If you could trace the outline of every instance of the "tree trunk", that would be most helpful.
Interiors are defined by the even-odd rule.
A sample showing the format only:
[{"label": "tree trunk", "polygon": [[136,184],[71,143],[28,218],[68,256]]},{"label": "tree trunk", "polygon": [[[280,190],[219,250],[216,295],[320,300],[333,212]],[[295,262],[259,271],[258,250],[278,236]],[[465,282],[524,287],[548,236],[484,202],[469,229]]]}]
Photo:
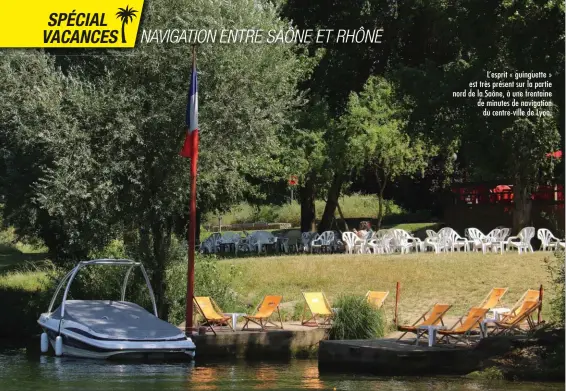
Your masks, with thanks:
[{"label": "tree trunk", "polygon": [[517,234],[521,229],[530,224],[531,220],[531,214],[532,204],[531,195],[527,187],[523,185],[519,180],[513,186],[513,198],[514,202],[513,219],[513,233]]},{"label": "tree trunk", "polygon": [[377,230],[380,230],[381,228],[382,221],[383,215],[383,191],[382,188],[379,192],[378,197],[378,207],[377,226]]},{"label": "tree trunk", "polygon": [[304,186],[300,187],[299,192],[301,207],[301,232],[314,232],[316,229],[316,220],[315,197],[315,185],[311,175],[307,175]]},{"label": "tree trunk", "polygon": [[341,174],[335,173],[333,177],[332,183],[329,189],[326,203],[322,218],[318,228],[318,233],[323,232],[330,229],[334,218],[334,214],[337,207],[339,197],[343,181],[343,178]]},{"label": "tree trunk", "polygon": [[378,207],[377,226],[377,230],[381,229],[381,227],[383,216],[383,196],[384,192],[387,182],[387,177],[384,173],[384,177],[383,180],[380,179],[378,170],[376,170],[375,174],[379,190],[378,195]]},{"label": "tree trunk", "polygon": [[344,224],[345,230],[345,231],[349,231],[349,228],[347,223],[345,219],[340,206],[338,202],[337,203],[336,205],[340,216]]}]

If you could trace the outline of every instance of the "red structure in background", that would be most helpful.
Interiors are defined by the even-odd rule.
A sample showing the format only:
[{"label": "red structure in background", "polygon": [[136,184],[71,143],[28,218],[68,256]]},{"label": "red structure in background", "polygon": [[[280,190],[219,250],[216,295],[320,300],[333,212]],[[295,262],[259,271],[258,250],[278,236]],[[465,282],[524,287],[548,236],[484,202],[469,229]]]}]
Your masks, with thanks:
[{"label": "red structure in background", "polygon": [[557,151],[549,153],[546,154],[547,157],[553,157],[559,159],[561,159],[563,155],[563,153],[560,149],[559,151]]},{"label": "red structure in background", "polygon": [[[513,203],[513,192],[512,185],[501,185],[503,184],[494,185],[487,183],[468,183],[470,184],[453,185],[451,189],[454,196],[454,203],[473,205],[476,204],[488,204]],[[531,199],[535,201],[541,201],[551,203],[564,204],[564,184],[556,185],[542,185],[538,187],[537,191],[532,194]]]},{"label": "red structure in background", "polygon": [[[453,185],[451,190],[455,196],[454,204],[466,204],[470,205],[477,204],[499,204],[504,203],[513,204],[513,194],[512,185],[483,182],[481,183],[470,183],[457,185]],[[555,185],[540,185],[537,190],[532,194],[531,199],[534,201],[540,201],[551,204],[559,204],[564,205],[564,184],[557,184]],[[545,154],[549,158],[554,158],[560,160],[563,158],[563,152],[560,150]]]}]

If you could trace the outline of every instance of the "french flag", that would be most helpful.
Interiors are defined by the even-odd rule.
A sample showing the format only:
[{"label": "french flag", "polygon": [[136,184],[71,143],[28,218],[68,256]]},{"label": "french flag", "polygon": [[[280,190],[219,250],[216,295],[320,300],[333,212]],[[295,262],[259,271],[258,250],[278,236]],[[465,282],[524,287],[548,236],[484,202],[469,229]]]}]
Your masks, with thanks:
[{"label": "french flag", "polygon": [[198,93],[197,72],[195,59],[193,55],[193,62],[188,101],[186,111],[186,136],[184,144],[180,154],[182,157],[189,158],[196,160],[198,156],[199,133],[198,126]]}]

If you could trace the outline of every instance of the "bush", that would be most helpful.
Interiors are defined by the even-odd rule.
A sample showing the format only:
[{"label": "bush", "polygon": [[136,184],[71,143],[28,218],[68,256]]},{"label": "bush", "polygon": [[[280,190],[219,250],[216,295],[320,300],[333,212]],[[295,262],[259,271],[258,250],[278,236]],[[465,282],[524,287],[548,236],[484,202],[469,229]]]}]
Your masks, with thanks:
[{"label": "bush", "polygon": [[385,336],[386,328],[385,317],[382,311],[376,309],[368,303],[365,297],[347,295],[339,297],[335,305],[339,308],[329,332],[329,339],[334,340],[359,339],[366,339],[379,338]]},{"label": "bush", "polygon": [[469,373],[466,377],[471,379],[492,380],[504,380],[504,375],[500,368],[494,367],[489,367],[480,371],[476,371]]},{"label": "bush", "polygon": [[119,240],[112,240],[104,249],[97,251],[91,251],[89,254],[89,259],[102,259],[106,258],[117,259],[123,259],[127,258],[125,246],[123,241]]},{"label": "bush", "polygon": [[[224,311],[235,311],[243,309],[244,305],[238,301],[237,294],[230,287],[237,272],[233,264],[228,272],[223,273],[212,258],[196,254],[195,263],[195,295],[200,296],[210,296]],[[166,272],[166,296],[169,306],[169,321],[174,324],[179,324],[185,320],[187,277],[187,264],[185,260],[184,262],[176,262],[169,267]]]},{"label": "bush", "polygon": [[550,275],[550,282],[553,284],[550,291],[554,294],[550,301],[551,317],[552,322],[559,326],[564,326],[565,320],[565,277],[564,258],[565,256],[564,251],[557,251],[552,258],[545,258],[546,267]]},{"label": "bush", "polygon": [[[294,227],[300,226],[300,218],[301,214],[300,209],[300,204],[296,202],[291,203],[283,205],[278,208],[277,213],[277,221],[273,221],[276,222],[289,223]],[[319,208],[318,204],[316,208]],[[321,209],[320,213],[323,211]]]}]

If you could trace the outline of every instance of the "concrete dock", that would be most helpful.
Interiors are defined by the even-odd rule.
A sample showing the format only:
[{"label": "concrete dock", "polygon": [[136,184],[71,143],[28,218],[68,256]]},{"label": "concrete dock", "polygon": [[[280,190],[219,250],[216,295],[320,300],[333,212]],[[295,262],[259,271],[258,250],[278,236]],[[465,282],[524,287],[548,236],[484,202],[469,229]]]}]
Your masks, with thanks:
[{"label": "concrete dock", "polygon": [[283,329],[271,329],[264,331],[256,329],[241,331],[243,324],[237,324],[236,331],[226,330],[217,331],[216,336],[211,332],[201,335],[192,335],[191,338],[196,346],[196,359],[208,358],[212,359],[221,358],[225,359],[229,357],[251,359],[285,359],[311,356],[317,351],[320,341],[326,338],[327,329],[312,327],[301,326],[299,322],[283,323]]},{"label": "concrete dock", "polygon": [[463,346],[444,345],[429,347],[423,343],[419,346],[413,344],[414,339],[406,342],[398,342],[392,338],[368,340],[321,341],[318,352],[319,368],[322,372],[334,372],[338,371],[347,372],[360,372],[385,375],[452,374],[465,374],[474,370],[479,362],[479,357],[471,353],[473,349]]}]

